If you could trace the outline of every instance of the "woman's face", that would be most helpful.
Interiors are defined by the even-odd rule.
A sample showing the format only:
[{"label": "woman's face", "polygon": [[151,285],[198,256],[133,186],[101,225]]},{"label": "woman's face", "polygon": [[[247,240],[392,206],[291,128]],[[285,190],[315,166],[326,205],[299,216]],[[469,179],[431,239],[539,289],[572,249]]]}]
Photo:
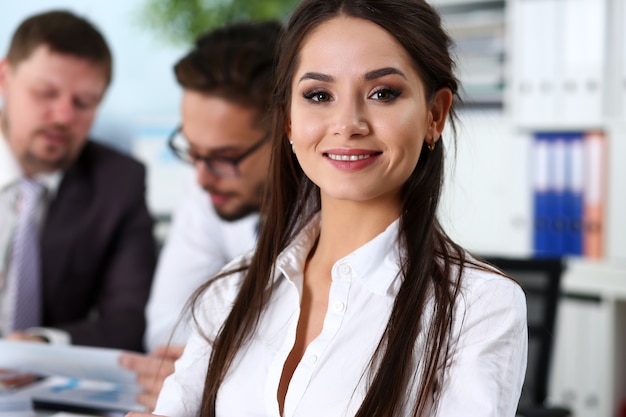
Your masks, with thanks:
[{"label": "woman's face", "polygon": [[292,99],[287,133],[299,162],[307,176],[320,187],[323,199],[362,201],[390,201],[399,205],[399,191],[416,166],[424,140],[439,137],[450,105],[442,109],[432,104],[442,102],[439,92],[430,104],[426,100],[424,86],[407,52],[389,33],[374,23],[361,19],[339,16],[322,24],[306,37],[300,50],[299,63],[292,81]]}]

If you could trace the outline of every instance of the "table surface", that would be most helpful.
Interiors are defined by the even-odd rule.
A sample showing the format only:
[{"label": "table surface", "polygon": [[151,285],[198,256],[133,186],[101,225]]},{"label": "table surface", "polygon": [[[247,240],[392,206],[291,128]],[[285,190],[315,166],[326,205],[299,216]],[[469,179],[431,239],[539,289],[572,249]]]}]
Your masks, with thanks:
[{"label": "table surface", "polygon": [[116,413],[94,414],[89,414],[69,412],[58,411],[40,410],[36,410],[36,416],[39,417],[122,417],[125,415],[122,413]]}]

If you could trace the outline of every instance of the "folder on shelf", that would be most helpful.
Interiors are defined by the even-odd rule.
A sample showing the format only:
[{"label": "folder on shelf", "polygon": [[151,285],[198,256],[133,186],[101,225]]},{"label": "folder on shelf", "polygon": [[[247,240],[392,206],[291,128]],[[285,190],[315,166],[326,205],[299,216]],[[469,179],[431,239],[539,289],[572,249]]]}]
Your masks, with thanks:
[{"label": "folder on shelf", "polygon": [[621,4],[621,24],[617,27],[623,28],[619,31],[622,35],[621,42],[621,50],[618,50],[616,56],[621,58],[621,76],[618,81],[618,85],[621,85],[621,110],[622,120],[626,120],[626,30],[622,29],[626,26],[626,4]]},{"label": "folder on shelf", "polygon": [[561,117],[562,121],[580,124],[593,124],[597,125],[602,122],[603,108],[604,72],[606,41],[606,9],[605,0],[562,0],[562,37],[561,58],[562,74],[560,106],[562,113]]},{"label": "folder on shelf", "polygon": [[560,18],[560,0],[520,0],[516,5],[516,20],[513,26],[513,49],[516,55],[514,73],[514,110],[518,119],[524,124],[549,123],[554,121],[557,109],[560,105],[557,98],[558,72],[558,63],[561,45],[557,35]]},{"label": "folder on shelf", "polygon": [[584,135],[581,131],[565,134],[566,146],[566,181],[564,206],[565,212],[565,253],[569,255],[583,256],[583,227],[582,229],[583,215],[584,171],[584,156],[583,141]]},{"label": "folder on shelf", "polygon": [[551,221],[550,206],[551,194],[550,185],[550,159],[549,138],[546,134],[536,133],[533,138],[533,149],[532,153],[533,177],[533,254],[538,257],[545,256],[550,256],[551,252],[550,235],[550,225]]},{"label": "folder on shelf", "polygon": [[604,253],[604,205],[606,181],[605,179],[606,159],[606,141],[603,132],[588,132],[584,137],[585,156],[584,160],[585,166],[585,180],[584,199],[583,222],[583,250],[585,257],[594,258],[601,258]]},{"label": "folder on shelf", "polygon": [[563,256],[566,252],[566,146],[566,134],[560,133],[549,133],[548,137],[550,157],[550,202],[549,213],[551,226],[549,230],[550,236],[550,252],[555,257]]},{"label": "folder on shelf", "polygon": [[537,132],[534,138],[534,172],[535,176],[533,192],[534,210],[534,256],[539,257],[559,257],[568,253],[568,204],[567,194],[568,134],[564,133],[548,132],[549,133]]}]

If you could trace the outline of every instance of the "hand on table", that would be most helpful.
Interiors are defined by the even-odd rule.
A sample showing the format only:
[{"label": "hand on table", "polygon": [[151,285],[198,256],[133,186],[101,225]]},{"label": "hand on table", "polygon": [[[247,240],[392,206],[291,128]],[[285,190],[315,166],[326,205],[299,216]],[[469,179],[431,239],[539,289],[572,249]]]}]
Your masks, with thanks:
[{"label": "hand on table", "polygon": [[[0,369],[0,388],[13,389],[22,387],[36,381],[39,377],[36,375],[13,371],[14,370]],[[31,342],[44,343],[48,342],[44,338],[23,332],[13,332],[5,337],[6,340],[25,342]]]},{"label": "hand on table", "polygon": [[[152,352],[146,355],[142,354],[126,352],[120,356],[119,363],[124,367],[136,373],[137,377],[135,381],[145,390],[137,396],[137,402],[145,407],[149,411],[154,410],[158,396],[163,384],[165,378],[174,372],[174,363],[182,354],[185,345],[176,345],[172,346],[160,346]],[[132,413],[128,416],[139,417],[150,416],[152,414]]]},{"label": "hand on table", "polygon": [[14,389],[22,387],[36,381],[39,377],[35,375],[18,372],[4,369],[0,369],[0,390],[5,389]]},{"label": "hand on table", "polygon": [[48,340],[41,336],[31,334],[24,332],[16,331],[6,336],[5,340],[18,341],[27,342],[48,343]]}]

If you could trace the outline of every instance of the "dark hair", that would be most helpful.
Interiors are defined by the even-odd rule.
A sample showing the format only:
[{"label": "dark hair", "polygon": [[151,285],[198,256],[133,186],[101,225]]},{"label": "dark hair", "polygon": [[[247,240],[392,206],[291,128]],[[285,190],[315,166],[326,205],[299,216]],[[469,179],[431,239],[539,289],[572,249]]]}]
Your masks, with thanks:
[{"label": "dark hair", "polygon": [[[342,15],[368,20],[382,27],[396,39],[413,59],[414,67],[424,82],[426,99],[430,101],[438,90],[448,88],[458,100],[458,82],[453,72],[454,64],[450,54],[451,40],[443,29],[437,12],[423,0],[304,0],[291,15],[281,47],[274,94],[273,139],[269,186],[272,192],[263,211],[266,222],[260,230],[257,249],[247,269],[246,277],[230,314],[214,342],[206,379],[201,416],[215,416],[215,402],[219,388],[236,354],[254,331],[262,310],[269,300],[268,285],[274,272],[274,263],[280,253],[321,208],[319,188],[306,177],[290,147],[285,131],[289,117],[292,79],[299,62],[300,49],[311,32],[321,24],[337,16]],[[424,148],[414,170],[402,188],[399,244],[407,254],[399,268],[402,282],[384,334],[371,361],[368,391],[358,412],[359,417],[386,417],[397,415],[409,396],[417,398],[411,413],[415,416],[429,416],[435,413],[429,406],[435,403],[449,357],[450,331],[466,253],[445,234],[436,216],[444,175],[444,145],[442,137],[431,152]],[[417,336],[423,334],[426,342],[423,352],[414,352]],[[424,314],[433,314],[428,327],[422,327]],[[413,369],[420,369],[420,374],[415,376],[416,385],[411,385]],[[453,129],[455,114],[453,106],[449,113]],[[410,386],[418,388],[416,393],[407,394]],[[432,310],[426,311],[428,302],[434,299]]]},{"label": "dark hair", "polygon": [[[174,70],[177,80],[183,88],[209,94],[217,95],[227,100],[256,109],[260,115],[266,115],[270,106],[277,45],[283,29],[279,21],[265,21],[263,22],[240,22],[208,32],[198,37],[194,48],[175,65]],[[268,123],[270,117],[265,117]]]},{"label": "dark hair", "polygon": [[103,36],[94,25],[85,19],[65,10],[55,10],[34,15],[23,21],[16,30],[11,40],[7,57],[8,61],[15,66],[24,60],[28,59],[34,50],[42,45],[48,46],[52,52],[71,55],[91,61],[101,66],[105,73],[107,86],[112,78],[112,56],[108,46]]}]

